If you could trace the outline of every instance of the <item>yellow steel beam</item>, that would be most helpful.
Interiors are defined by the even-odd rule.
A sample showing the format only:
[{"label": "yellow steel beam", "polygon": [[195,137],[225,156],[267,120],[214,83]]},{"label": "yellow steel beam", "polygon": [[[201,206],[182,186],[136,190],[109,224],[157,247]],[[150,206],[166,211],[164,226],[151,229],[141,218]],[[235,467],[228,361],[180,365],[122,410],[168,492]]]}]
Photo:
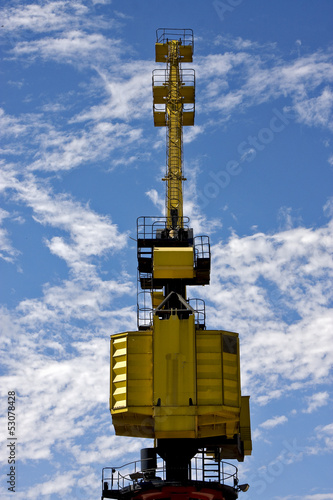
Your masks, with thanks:
[{"label": "yellow steel beam", "polygon": [[180,89],[181,83],[179,67],[180,60],[179,43],[176,39],[168,42],[168,60],[169,88],[166,107],[168,127],[168,167],[166,179],[167,179],[167,215],[169,228],[183,227],[183,202],[182,183],[183,179],[182,170],[182,99],[180,93]]}]

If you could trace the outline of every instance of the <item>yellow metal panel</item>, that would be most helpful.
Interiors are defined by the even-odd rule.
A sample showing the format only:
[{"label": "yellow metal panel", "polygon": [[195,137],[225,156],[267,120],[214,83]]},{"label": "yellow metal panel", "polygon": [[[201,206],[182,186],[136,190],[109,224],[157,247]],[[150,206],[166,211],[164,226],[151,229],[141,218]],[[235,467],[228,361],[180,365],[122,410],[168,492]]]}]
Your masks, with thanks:
[{"label": "yellow metal panel", "polygon": [[115,335],[111,337],[111,377],[110,402],[113,424],[117,435],[127,435],[139,437],[153,437],[152,403],[153,385],[152,331],[140,331],[138,332],[129,332]]},{"label": "yellow metal panel", "polygon": [[182,114],[183,120],[182,122],[183,126],[193,126],[194,124],[194,115],[195,115],[194,111],[184,111]]},{"label": "yellow metal panel", "polygon": [[154,111],[154,126],[165,126],[167,125],[166,118],[166,112],[164,111]]},{"label": "yellow metal panel", "polygon": [[212,332],[197,332],[196,338],[197,372],[197,397],[198,405],[223,405],[222,380],[222,371],[221,340],[221,336],[220,332],[210,333]]},{"label": "yellow metal panel", "polygon": [[157,86],[153,86],[153,103],[156,104],[164,104],[168,94],[168,87],[164,85],[155,85]]},{"label": "yellow metal panel", "polygon": [[115,430],[116,435],[130,436],[134,437],[149,438],[154,438],[154,424],[152,416],[150,410],[150,414],[147,414],[147,409],[138,407],[138,413],[132,412],[118,412],[112,412],[112,419]]},{"label": "yellow metal panel", "polygon": [[159,439],[184,438],[204,438],[216,436],[225,436],[232,439],[235,434],[241,433],[241,439],[244,443],[244,454],[250,454],[252,449],[250,427],[248,398],[240,396],[239,356],[238,335],[232,332],[195,330],[194,319],[192,315],[186,320],[180,320],[177,315],[171,315],[169,319],[161,319],[155,315],[153,330],[117,334],[111,337],[111,411],[116,434]]},{"label": "yellow metal panel", "polygon": [[187,85],[180,88],[180,95],[182,99],[182,102],[186,104],[189,103],[194,103],[195,101],[195,90],[194,86]]},{"label": "yellow metal panel", "polygon": [[222,341],[223,347],[223,356],[222,360],[223,374],[223,384],[224,404],[233,407],[239,408],[241,403],[240,372],[239,347],[238,338],[237,334],[230,332],[224,332]]},{"label": "yellow metal panel", "polygon": [[180,45],[179,48],[181,58],[181,62],[192,62],[193,60],[193,46],[191,45]]},{"label": "yellow metal panel", "polygon": [[189,406],[190,398],[193,404],[196,404],[196,386],[195,353],[194,316],[192,316],[187,320],[180,320],[177,315],[173,315],[168,319],[161,320],[158,316],[154,316],[154,396],[153,394],[154,405],[161,404],[162,407]]},{"label": "yellow metal panel", "polygon": [[152,402],[152,366],[153,362],[152,357],[152,337],[151,333],[141,332],[133,332],[128,335],[128,406],[151,406]]},{"label": "yellow metal panel", "polygon": [[128,382],[128,407],[145,406],[151,406],[151,392],[152,394],[151,381],[149,380],[138,380],[130,379]]},{"label": "yellow metal panel", "polygon": [[154,407],[155,438],[159,439],[166,438],[179,438],[183,437],[192,438],[196,437],[196,408],[193,406],[169,406],[165,407],[161,406],[162,407]]},{"label": "yellow metal panel", "polygon": [[179,279],[194,278],[194,251],[193,247],[173,248],[154,247],[153,254],[153,278],[158,279]]},{"label": "yellow metal panel", "polygon": [[158,62],[166,62],[166,60],[168,53],[168,44],[156,43],[155,46],[155,61]]},{"label": "yellow metal panel", "polygon": [[110,405],[112,409],[125,408],[127,404],[126,384],[127,382],[127,358],[126,354],[127,348],[127,334],[122,334],[117,336],[116,335],[111,345],[111,372]]},{"label": "yellow metal panel", "polygon": [[240,380],[239,359],[238,334],[232,332],[218,331],[197,331],[196,336],[197,375],[198,385],[197,391],[198,399],[198,405],[225,405],[236,408],[240,407]]},{"label": "yellow metal panel", "polygon": [[[167,60],[168,52],[168,44],[156,43],[155,46],[155,61],[158,62],[164,62],[164,64]],[[181,58],[181,62],[192,62],[193,60],[193,49],[192,45],[178,45]]]},{"label": "yellow metal panel", "polygon": [[153,309],[156,309],[161,302],[163,301],[164,297],[164,293],[162,292],[155,291],[151,293],[152,299],[152,305]]},{"label": "yellow metal panel", "polygon": [[[153,88],[153,104],[165,104],[168,96],[168,87],[165,85],[154,85]],[[195,90],[194,86],[189,85],[181,86],[179,93],[181,100],[183,104],[194,104],[195,100]]]}]

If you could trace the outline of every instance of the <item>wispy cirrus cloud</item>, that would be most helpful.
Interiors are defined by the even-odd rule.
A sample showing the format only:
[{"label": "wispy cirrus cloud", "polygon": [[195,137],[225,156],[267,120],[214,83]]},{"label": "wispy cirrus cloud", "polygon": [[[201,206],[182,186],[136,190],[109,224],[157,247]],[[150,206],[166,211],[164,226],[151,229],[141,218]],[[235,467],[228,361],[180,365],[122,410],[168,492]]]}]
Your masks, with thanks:
[{"label": "wispy cirrus cloud", "polygon": [[319,126],[330,129],[332,125],[332,102],[330,86],[333,81],[333,65],[331,61],[331,54],[329,50],[301,56],[291,60],[284,60],[271,51],[264,54],[253,53],[245,50],[247,45],[241,48],[234,47],[234,51],[221,54],[214,54],[200,58],[196,69],[200,82],[209,81],[202,93],[203,102],[200,108],[203,112],[217,110],[225,115],[226,120],[232,112],[241,111],[248,107],[274,101],[283,96],[296,113],[297,120],[310,126]]},{"label": "wispy cirrus cloud", "polygon": [[16,37],[18,32],[24,31],[36,33],[52,33],[70,29],[91,28],[97,28],[102,29],[112,26],[112,20],[105,21],[102,17],[99,17],[95,11],[93,16],[88,16],[91,11],[88,5],[80,1],[58,0],[60,1],[38,2],[25,5],[6,7],[0,11],[5,34],[15,32]]},{"label": "wispy cirrus cloud", "polygon": [[289,419],[285,416],[284,415],[280,416],[276,416],[261,423],[259,426],[260,427],[264,429],[271,429],[279,425],[286,423],[288,420]]},{"label": "wispy cirrus cloud", "polygon": [[303,410],[303,413],[312,413],[318,409],[319,408],[327,405],[329,401],[329,393],[326,391],[322,392],[319,392],[312,395],[306,398],[307,404],[307,408]]},{"label": "wispy cirrus cloud", "polygon": [[107,72],[101,69],[95,68],[100,77],[107,98],[102,103],[95,105],[73,117],[72,122],[83,122],[89,120],[98,121],[110,119],[130,121],[134,119],[141,119],[146,115],[151,112],[151,73],[154,66],[153,62],[141,61],[136,61],[129,63],[123,63],[116,72]]},{"label": "wispy cirrus cloud", "polygon": [[64,259],[73,270],[79,268],[89,261],[90,256],[100,256],[109,251],[122,249],[126,244],[127,240],[126,234],[119,233],[117,226],[110,221],[109,217],[100,215],[94,212],[87,206],[73,200],[67,195],[55,195],[49,185],[30,174],[23,180],[19,180],[12,171],[2,171],[2,181],[3,189],[14,191],[13,198],[32,208],[35,221],[43,225],[47,225],[58,228],[69,233],[69,240],[59,235],[45,241],[52,253]]},{"label": "wispy cirrus cloud", "polygon": [[11,216],[9,212],[0,208],[0,258],[8,262],[14,262],[15,258],[20,252],[13,247],[10,241],[9,234],[7,230],[3,226],[3,221],[7,218]]},{"label": "wispy cirrus cloud", "polygon": [[83,65],[89,65],[118,59],[122,50],[120,40],[110,39],[99,33],[92,33],[90,34],[80,30],[73,30],[56,37],[49,37],[37,40],[18,42],[12,50],[12,54],[16,57],[26,57],[31,62],[38,57],[47,60],[53,60],[59,63],[65,63]]},{"label": "wispy cirrus cloud", "polygon": [[31,163],[27,168],[31,171],[39,170],[53,172],[70,170],[86,163],[108,158],[113,151],[128,147],[135,146],[142,140],[142,129],[133,127],[127,124],[107,121],[101,121],[85,129],[81,129],[67,133],[60,130],[50,130],[49,133],[39,136],[40,149],[36,153],[37,159]]},{"label": "wispy cirrus cloud", "polygon": [[224,328],[240,332],[242,337],[243,382],[247,387],[251,386],[251,393],[259,403],[266,403],[272,398],[280,398],[285,391],[292,391],[311,383],[316,384],[325,383],[333,365],[333,352],[330,341],[332,320],[332,299],[331,282],[333,271],[331,249],[333,245],[332,221],[326,226],[315,229],[300,227],[270,235],[259,233],[242,238],[234,234],[226,244],[218,244],[212,248],[214,272],[211,287],[198,292],[210,303],[206,307],[212,328]]}]

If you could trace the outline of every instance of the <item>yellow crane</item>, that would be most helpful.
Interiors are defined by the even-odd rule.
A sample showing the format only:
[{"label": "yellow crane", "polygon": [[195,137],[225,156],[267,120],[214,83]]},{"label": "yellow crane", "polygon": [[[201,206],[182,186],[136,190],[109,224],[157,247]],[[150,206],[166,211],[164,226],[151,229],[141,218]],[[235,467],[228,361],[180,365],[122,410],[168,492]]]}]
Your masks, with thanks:
[{"label": "yellow crane", "polygon": [[[241,395],[239,345],[238,333],[221,330],[206,330],[205,309],[203,300],[187,298],[187,287],[194,285],[208,285],[210,280],[210,245],[208,236],[194,236],[187,217],[183,215],[183,153],[183,127],[194,125],[195,103],[195,70],[183,68],[183,64],[193,62],[193,30],[158,29],[155,49],[156,61],[167,65],[153,72],[153,113],[155,126],[165,126],[167,131],[167,167],[164,179],[166,183],[166,214],[162,217],[139,217],[137,222],[138,274],[138,330],[111,335],[110,407],[116,435],[154,439],[154,447],[143,449],[141,453],[141,472],[136,470],[126,479],[134,482],[127,495],[125,486],[119,490],[119,477],[124,477],[117,468],[103,468],[103,498],[118,498],[148,500],[155,498],[192,498],[205,499],[204,490],[210,489],[209,500],[227,500],[237,498],[238,491],[245,491],[249,485],[238,485],[237,472],[225,472],[222,459],[234,459],[241,461],[252,451],[250,424],[249,397]],[[192,478],[193,460],[201,456],[200,480]],[[162,462],[162,478],[157,476],[157,456]],[[226,478],[232,478],[233,486],[225,484]],[[114,488],[115,481],[114,474],[117,474],[118,488]],[[173,493],[167,491],[171,486]]]}]

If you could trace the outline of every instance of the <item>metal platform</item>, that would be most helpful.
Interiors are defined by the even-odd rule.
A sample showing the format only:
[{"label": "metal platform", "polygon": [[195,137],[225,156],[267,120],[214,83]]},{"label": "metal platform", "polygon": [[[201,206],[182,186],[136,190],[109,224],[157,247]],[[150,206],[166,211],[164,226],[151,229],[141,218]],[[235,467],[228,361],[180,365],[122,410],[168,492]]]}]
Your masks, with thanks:
[{"label": "metal platform", "polygon": [[216,461],[214,457],[207,454],[207,450],[201,450],[191,461],[188,481],[179,482],[166,480],[166,468],[164,460],[157,458],[155,468],[142,470],[142,460],[127,463],[119,467],[105,467],[102,472],[102,500],[108,498],[128,500],[134,498],[157,498],[172,498],[176,499],[178,494],[182,500],[199,499],[207,500],[207,493],[210,492],[210,499],[237,500],[239,490],[243,489],[239,487],[238,470],[234,465],[227,462]]}]

